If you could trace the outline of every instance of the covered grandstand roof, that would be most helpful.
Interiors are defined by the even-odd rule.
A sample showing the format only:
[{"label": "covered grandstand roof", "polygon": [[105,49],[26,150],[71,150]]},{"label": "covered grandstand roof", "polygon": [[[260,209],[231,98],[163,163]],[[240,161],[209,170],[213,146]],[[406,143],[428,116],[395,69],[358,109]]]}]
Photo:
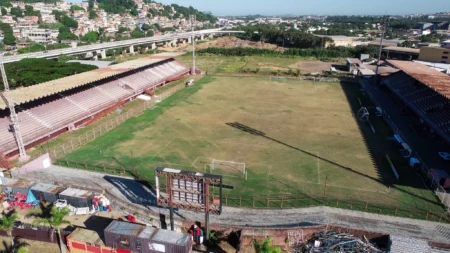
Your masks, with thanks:
[{"label": "covered grandstand roof", "polygon": [[[32,86],[15,89],[10,92],[11,97],[15,105],[18,105],[33,101],[38,99],[56,94],[61,92],[69,90],[91,83],[113,76],[127,72],[131,70],[136,69],[174,57],[172,55],[158,54],[133,60],[86,72],[50,81]],[[0,110],[7,108],[7,106],[4,100],[0,98]]]},{"label": "covered grandstand roof", "polygon": [[445,97],[450,99],[450,76],[449,76],[434,69],[419,63],[408,61],[388,60],[388,62],[401,70],[418,81],[429,87]]}]

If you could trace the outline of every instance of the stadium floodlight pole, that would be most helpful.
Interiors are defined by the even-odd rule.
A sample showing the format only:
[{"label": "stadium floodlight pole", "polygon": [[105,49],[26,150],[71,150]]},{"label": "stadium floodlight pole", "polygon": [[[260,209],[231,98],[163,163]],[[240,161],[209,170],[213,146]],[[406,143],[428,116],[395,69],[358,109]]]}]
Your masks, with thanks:
[{"label": "stadium floodlight pole", "polygon": [[196,19],[196,16],[194,15],[190,15],[191,30],[192,34],[192,67],[191,74],[194,75],[196,74],[195,54],[195,42],[194,27]]},{"label": "stadium floodlight pole", "polygon": [[19,119],[15,109],[14,103],[11,98],[9,85],[6,74],[3,62],[3,53],[0,57],[0,71],[1,73],[4,86],[4,90],[3,95],[6,101],[8,107],[10,111],[10,118],[11,124],[10,126],[15,136],[19,152],[19,159],[20,161],[24,161],[28,160],[29,157],[27,156],[25,147],[20,129],[19,124]]},{"label": "stadium floodlight pole", "polygon": [[376,68],[376,78],[377,82],[379,78],[378,75],[379,71],[379,67],[381,59],[382,50],[383,40],[387,29],[389,18],[389,16],[387,16],[384,23],[383,27],[382,36],[381,36],[379,49],[378,60]]}]

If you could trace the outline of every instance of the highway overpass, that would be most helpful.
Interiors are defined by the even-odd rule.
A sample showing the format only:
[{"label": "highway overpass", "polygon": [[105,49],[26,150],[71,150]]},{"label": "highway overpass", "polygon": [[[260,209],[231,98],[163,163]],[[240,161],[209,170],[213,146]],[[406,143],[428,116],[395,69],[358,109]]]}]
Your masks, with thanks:
[{"label": "highway overpass", "polygon": [[[134,53],[134,46],[139,45],[148,44],[152,44],[152,49],[156,49],[156,43],[166,43],[172,45],[182,41],[186,42],[190,42],[192,36],[192,32],[188,32],[184,33],[177,33],[153,37],[149,37],[111,42],[102,43],[76,47],[74,48],[68,48],[52,50],[49,50],[45,52],[38,52],[23,54],[12,56],[3,56],[3,63],[15,62],[25,58],[54,58],[60,55],[73,55],[89,53],[99,53],[102,57],[106,57],[106,50],[117,48],[130,47],[130,51]],[[201,38],[202,40],[205,36],[224,35],[238,33],[245,33],[242,31],[226,31],[218,29],[210,29],[208,30],[202,30],[194,32],[196,38]]]}]

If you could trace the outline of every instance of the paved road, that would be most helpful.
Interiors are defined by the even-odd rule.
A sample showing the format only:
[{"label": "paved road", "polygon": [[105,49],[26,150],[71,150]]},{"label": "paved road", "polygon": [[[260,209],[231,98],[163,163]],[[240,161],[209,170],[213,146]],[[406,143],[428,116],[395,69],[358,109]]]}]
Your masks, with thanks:
[{"label": "paved road", "polygon": [[[320,207],[274,210],[266,209],[258,210],[243,208],[224,207],[222,215],[218,216],[211,215],[210,220],[212,224],[234,227],[285,228],[293,228],[304,226],[331,224],[408,237],[416,237],[443,243],[450,243],[450,225],[411,219],[388,216],[328,207]],[[124,202],[137,204],[150,210],[156,214],[168,214],[168,210],[155,206],[155,196],[151,188],[141,184],[131,178],[114,176],[99,173],[66,168],[55,166],[48,168],[42,169],[37,172],[28,173],[21,171],[14,172],[14,177],[27,178],[31,180],[75,186],[84,186],[92,189],[105,190],[112,192]],[[203,221],[205,215],[179,209],[176,213],[176,219],[182,219],[192,221]]]}]

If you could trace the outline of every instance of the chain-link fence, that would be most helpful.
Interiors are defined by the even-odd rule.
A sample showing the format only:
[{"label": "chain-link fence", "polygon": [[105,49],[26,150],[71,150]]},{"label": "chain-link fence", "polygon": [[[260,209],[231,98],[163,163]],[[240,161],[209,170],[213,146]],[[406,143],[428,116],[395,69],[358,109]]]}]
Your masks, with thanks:
[{"label": "chain-link fence", "polygon": [[64,157],[65,155],[70,153],[89,142],[110,131],[128,119],[137,116],[141,114],[146,110],[153,107],[159,102],[164,100],[176,92],[184,88],[186,84],[182,83],[168,89],[162,93],[153,97],[151,101],[147,101],[140,106],[129,110],[111,119],[76,137],[71,139],[64,143],[48,151],[52,159],[55,161]]}]

